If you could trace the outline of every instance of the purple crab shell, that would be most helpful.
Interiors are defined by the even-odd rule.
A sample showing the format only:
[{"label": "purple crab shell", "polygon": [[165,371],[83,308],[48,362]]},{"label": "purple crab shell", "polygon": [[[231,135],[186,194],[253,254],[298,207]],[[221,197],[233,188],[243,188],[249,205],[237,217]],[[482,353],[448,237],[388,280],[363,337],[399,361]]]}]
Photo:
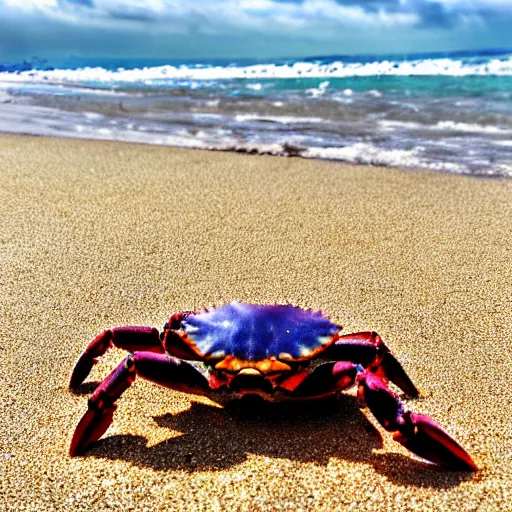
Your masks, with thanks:
[{"label": "purple crab shell", "polygon": [[340,330],[340,326],[333,323],[320,312],[316,312],[289,305],[256,305],[233,302],[216,308],[189,316],[182,325],[187,336],[206,357],[219,358],[229,355],[248,361],[259,361],[273,356],[290,359],[306,358],[331,341],[333,336]]}]

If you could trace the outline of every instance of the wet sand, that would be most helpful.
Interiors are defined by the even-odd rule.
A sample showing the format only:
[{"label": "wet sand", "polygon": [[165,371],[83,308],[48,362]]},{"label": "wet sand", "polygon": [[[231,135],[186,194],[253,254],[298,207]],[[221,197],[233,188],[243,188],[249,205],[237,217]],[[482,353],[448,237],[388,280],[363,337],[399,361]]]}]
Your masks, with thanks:
[{"label": "wet sand", "polygon": [[[0,136],[0,303],[0,510],[493,510],[512,510],[512,421],[510,393],[512,308],[512,182],[295,159],[206,152],[117,143],[14,136]],[[477,474],[443,471],[412,457],[385,432],[366,409],[360,409],[354,393],[313,404],[221,408],[208,400],[160,388],[139,379],[123,396],[107,434],[84,457],[70,458],[67,453],[72,432],[87,407],[87,395],[94,385],[84,386],[84,394],[72,395],[67,388],[71,368],[88,341],[104,328],[116,325],[152,325],[161,328],[172,312],[236,300],[262,303],[285,302],[321,309],[345,327],[343,331],[378,330],[422,392],[421,399],[404,399],[409,409],[432,416],[470,452],[481,469]],[[104,356],[89,377],[90,384],[101,380],[125,355],[117,349]]]}]

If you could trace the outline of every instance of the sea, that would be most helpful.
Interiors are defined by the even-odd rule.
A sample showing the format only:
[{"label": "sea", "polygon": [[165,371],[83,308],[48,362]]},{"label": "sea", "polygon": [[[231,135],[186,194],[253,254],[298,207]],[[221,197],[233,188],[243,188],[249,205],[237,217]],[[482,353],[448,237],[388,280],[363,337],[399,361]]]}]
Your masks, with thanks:
[{"label": "sea", "polygon": [[0,128],[2,132],[125,141],[181,147],[288,156],[413,169],[428,169],[451,173],[491,177],[512,177],[512,50],[487,50],[482,51],[393,55],[335,55],[296,59],[204,61],[87,59],[74,58],[53,62],[36,58],[22,63],[0,62]]}]

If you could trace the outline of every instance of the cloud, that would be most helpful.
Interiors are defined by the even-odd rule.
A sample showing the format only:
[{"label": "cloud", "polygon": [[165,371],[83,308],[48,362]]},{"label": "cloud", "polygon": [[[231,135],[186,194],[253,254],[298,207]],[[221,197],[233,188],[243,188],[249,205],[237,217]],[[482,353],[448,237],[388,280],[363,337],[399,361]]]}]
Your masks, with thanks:
[{"label": "cloud", "polygon": [[426,51],[443,47],[512,46],[512,36],[506,26],[512,26],[512,0],[366,0],[193,0],[148,0],[144,2],[124,0],[0,0],[0,61],[7,55],[47,52],[54,54],[66,52],[81,54],[99,52],[103,55],[134,52],[140,55],[183,57],[252,56],[256,57],[327,53],[384,52],[401,51]]},{"label": "cloud", "polygon": [[93,1],[94,0],[59,0],[59,4],[61,4],[61,5],[66,3],[76,5],[81,5],[93,8],[95,5]]},{"label": "cloud", "polygon": [[422,27],[434,26],[448,28],[453,27],[465,17],[488,15],[495,13],[512,15],[512,2],[508,0],[474,0],[470,2],[463,0],[196,0],[192,2],[185,0],[148,0],[144,2],[135,2],[131,0],[0,0],[0,7],[15,9],[27,13],[36,13],[43,17],[58,19],[64,16],[76,15],[76,21],[87,22],[79,18],[86,7],[89,11],[90,21],[117,22],[124,20],[128,22],[162,22],[191,19],[199,15],[210,20],[210,24],[223,26],[235,22],[252,25],[286,25],[287,21],[299,20],[305,24],[314,24],[319,21],[325,22],[331,18],[344,25],[354,22],[363,22],[367,24],[403,24],[404,20]]},{"label": "cloud", "polygon": [[447,29],[452,27],[457,23],[457,19],[459,16],[459,12],[450,12],[441,2],[421,2],[417,8],[419,18],[418,27],[421,28],[430,28],[434,27]]},{"label": "cloud", "polygon": [[347,6],[358,6],[367,11],[374,12],[381,10],[394,10],[392,11],[400,10],[401,5],[407,5],[399,0],[367,0],[363,2],[359,0],[336,0],[336,3]]}]

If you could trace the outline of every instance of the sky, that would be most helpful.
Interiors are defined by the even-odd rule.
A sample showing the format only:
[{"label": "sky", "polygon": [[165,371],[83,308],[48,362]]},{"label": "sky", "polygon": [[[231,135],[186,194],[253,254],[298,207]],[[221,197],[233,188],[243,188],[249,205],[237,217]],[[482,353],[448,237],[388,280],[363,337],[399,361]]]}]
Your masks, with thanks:
[{"label": "sky", "polygon": [[0,0],[0,62],[16,62],[36,56],[54,61],[72,56],[92,58],[212,59],[270,58],[355,54],[408,54],[417,52],[512,48],[512,0],[130,0]]}]

